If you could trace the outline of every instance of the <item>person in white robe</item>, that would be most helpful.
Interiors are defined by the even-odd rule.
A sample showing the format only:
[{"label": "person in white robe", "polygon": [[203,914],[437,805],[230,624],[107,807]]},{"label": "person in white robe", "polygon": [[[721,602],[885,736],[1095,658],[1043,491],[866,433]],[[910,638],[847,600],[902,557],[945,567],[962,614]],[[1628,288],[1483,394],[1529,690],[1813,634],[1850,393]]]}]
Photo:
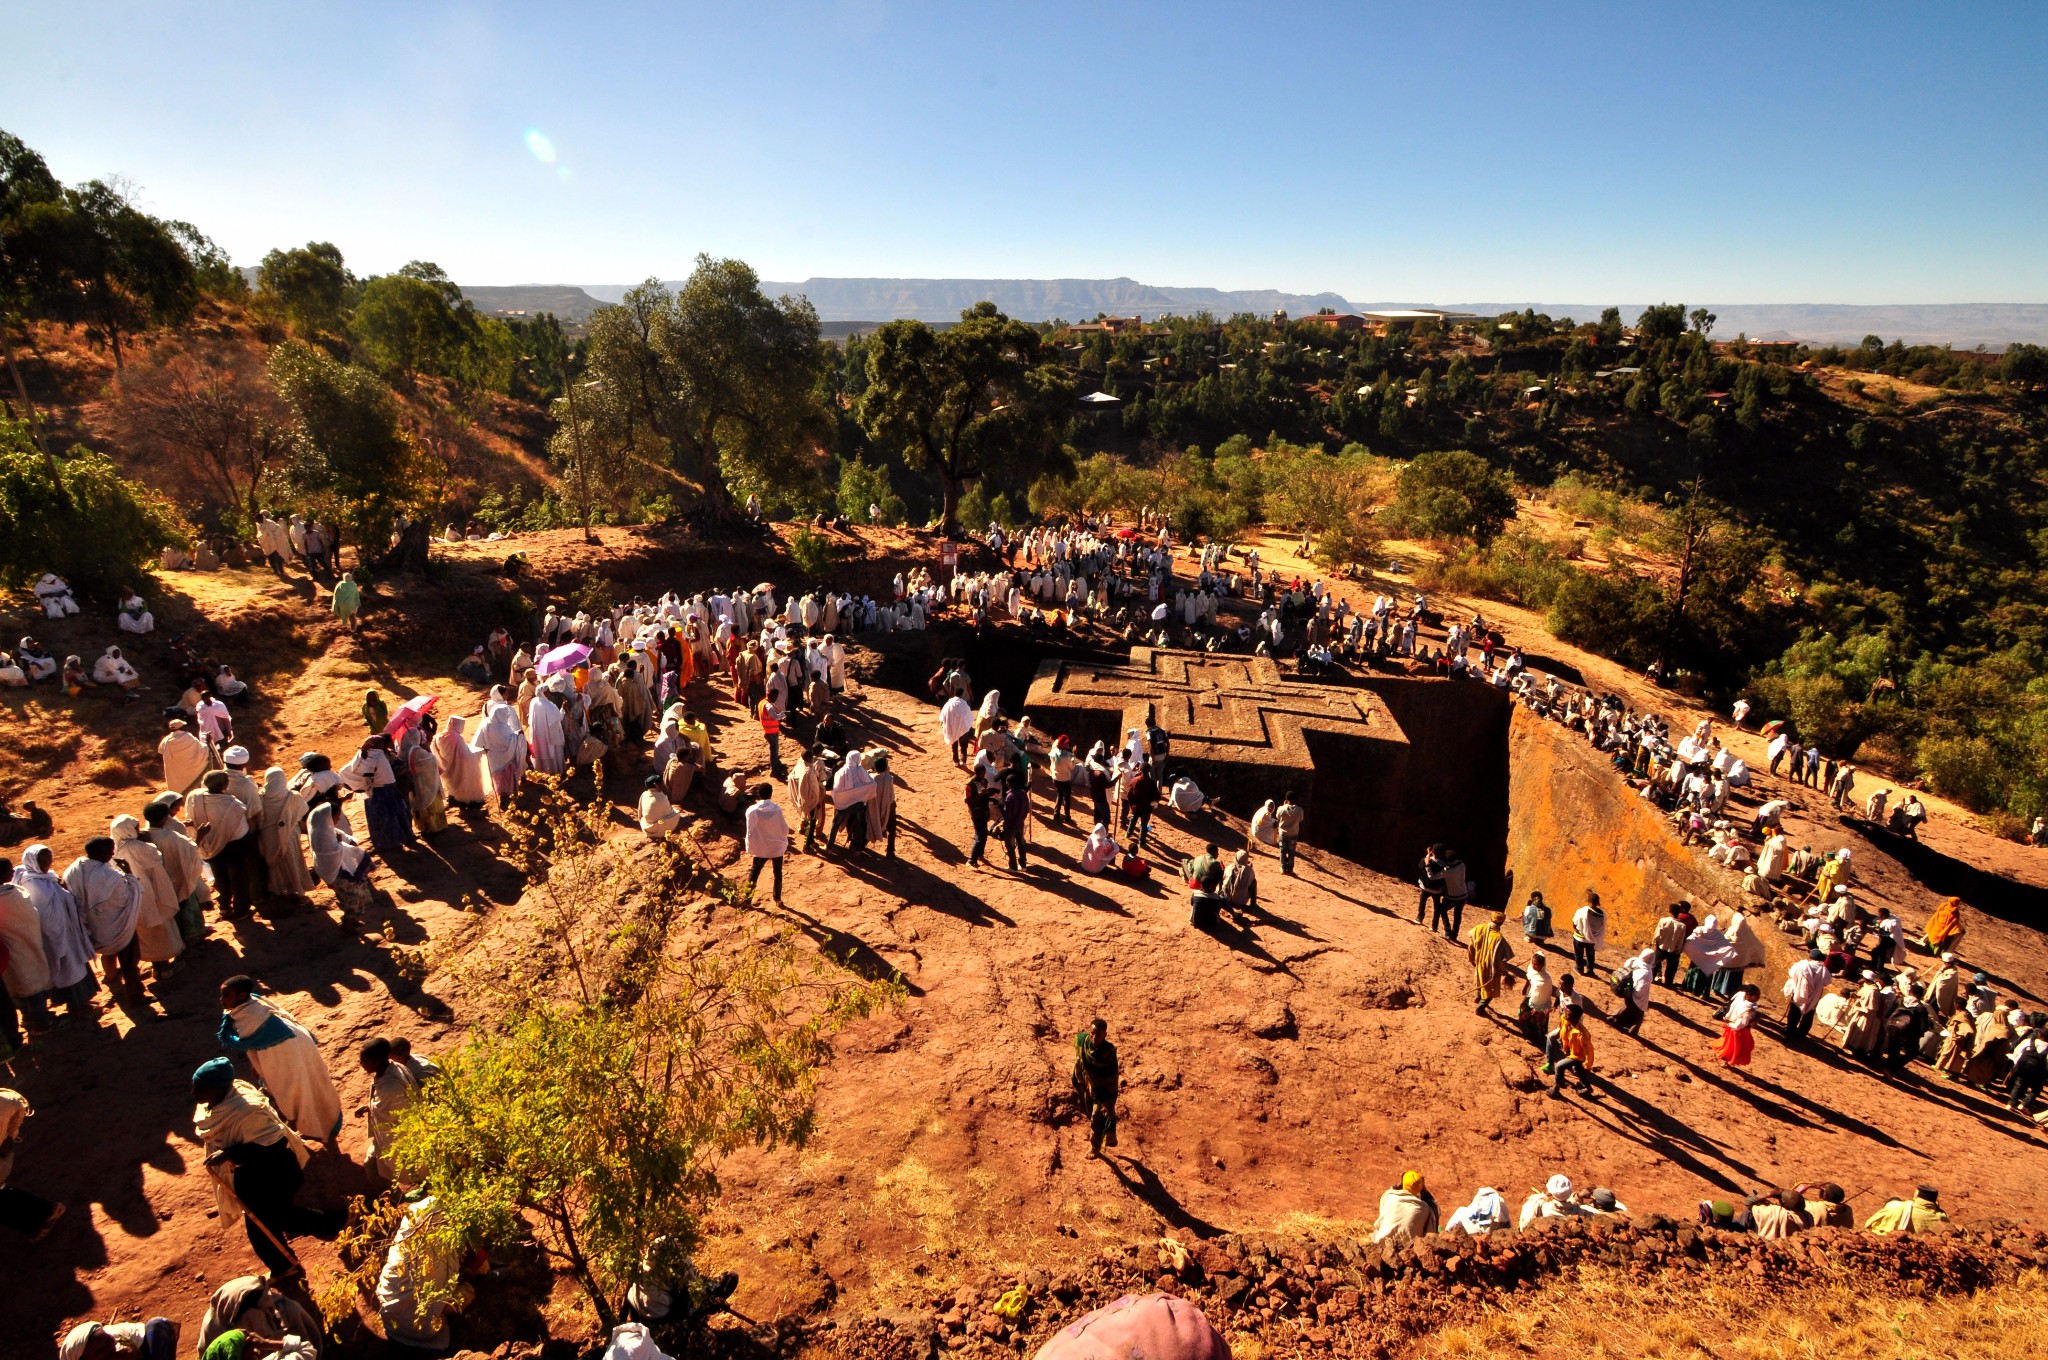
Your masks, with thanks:
[{"label": "person in white robe", "polygon": [[454,715],[433,741],[432,749],[438,760],[448,803],[455,806],[481,806],[487,798],[487,755],[482,749],[469,743],[465,734],[466,718]]},{"label": "person in white robe", "polygon": [[50,971],[50,995],[66,1002],[68,1015],[92,1010],[91,996],[96,989],[89,967],[94,950],[78,905],[57,874],[51,871],[52,853],[48,845],[31,845],[14,871],[13,882],[28,899],[40,923],[44,959]]},{"label": "person in white robe", "polygon": [[34,637],[24,636],[19,641],[15,655],[16,662],[25,670],[27,677],[31,683],[38,683],[56,676],[59,670],[59,663],[55,657],[42,650],[41,644]]},{"label": "person in white robe", "polygon": [[38,579],[34,592],[48,619],[53,620],[76,615],[81,611],[73,598],[70,586],[63,578],[53,573],[46,573]]},{"label": "person in white robe", "polygon": [[566,771],[565,733],[561,709],[557,705],[555,696],[544,691],[536,694],[528,712],[528,743],[533,769],[542,774],[560,776]]},{"label": "person in white robe", "polygon": [[1083,872],[1093,875],[1102,873],[1116,862],[1121,851],[1104,823],[1097,823],[1084,844],[1080,858],[1080,866]]},{"label": "person in white robe", "polygon": [[474,1288],[457,1280],[461,1254],[433,1235],[434,1198],[425,1197],[408,1209],[393,1239],[377,1281],[376,1296],[387,1343],[427,1350],[446,1350],[452,1341],[448,1312],[459,1311],[474,1299]]},{"label": "person in white robe", "polygon": [[1277,849],[1278,826],[1274,800],[1268,798],[1254,814],[1250,826],[1250,840],[1247,847],[1261,844]]},{"label": "person in white robe", "polygon": [[206,741],[191,730],[184,719],[173,719],[169,725],[169,730],[158,746],[164,772],[164,788],[177,793],[188,793],[202,778],[210,764],[211,753]]},{"label": "person in white robe", "polygon": [[202,912],[211,898],[204,874],[205,861],[185,826],[174,814],[183,801],[175,795],[161,795],[143,810],[146,829],[143,834],[161,855],[179,903],[178,926],[183,941],[188,945],[195,944],[207,933]]},{"label": "person in white robe", "polygon": [[255,980],[246,975],[236,975],[220,984],[220,1001],[224,1012],[217,1036],[224,1050],[249,1060],[280,1114],[305,1138],[331,1144],[339,1133],[343,1117],[339,1094],[310,1032],[277,1002],[257,997]]},{"label": "person in white robe", "polygon": [[359,1052],[359,1063],[371,1079],[370,1098],[364,1110],[368,1133],[368,1164],[371,1171],[386,1181],[396,1180],[391,1157],[394,1128],[400,1114],[409,1107],[418,1089],[418,1080],[409,1066],[394,1059],[389,1038],[378,1037],[367,1041]]},{"label": "person in white robe", "polygon": [[153,615],[143,598],[130,589],[122,595],[117,616],[117,626],[122,632],[143,635],[153,632],[155,625]]},{"label": "person in white robe", "polygon": [[334,809],[330,804],[323,803],[312,809],[308,825],[308,838],[313,857],[313,871],[319,881],[341,893],[341,883],[364,876],[369,853],[362,850],[352,835],[338,826]]},{"label": "person in white robe", "polygon": [[52,978],[45,952],[40,915],[26,893],[10,879],[0,882],[0,950],[4,950],[7,962],[0,975],[8,994],[21,1009],[32,1033],[48,1025],[47,1003],[42,998],[52,989]]},{"label": "person in white robe", "polygon": [[270,892],[285,896],[306,896],[314,885],[314,879],[306,863],[301,836],[302,830],[310,814],[305,795],[292,789],[282,768],[274,766],[267,770],[261,792],[259,817],[259,849],[266,867]]},{"label": "person in white robe", "polygon": [[125,689],[132,689],[141,683],[139,674],[123,655],[119,647],[115,645],[108,647],[102,655],[94,661],[92,676],[94,683],[104,685],[115,685]]},{"label": "person in white robe", "polygon": [[279,1115],[270,1098],[253,1083],[236,1078],[230,1059],[214,1058],[193,1073],[194,1125],[209,1170],[214,1173],[214,1210],[224,1227],[243,1221],[251,1247],[276,1277],[299,1266],[271,1234],[288,1242],[299,1222],[296,1201],[310,1153],[303,1140]]},{"label": "person in white robe", "polygon": [[948,698],[940,711],[940,722],[943,738],[953,753],[956,764],[962,763],[964,756],[964,744],[974,731],[976,722],[975,711],[957,694]]},{"label": "person in white robe", "polygon": [[119,995],[125,992],[127,1003],[139,1007],[146,1004],[139,971],[135,935],[143,897],[142,885],[112,862],[114,846],[110,837],[95,837],[85,842],[85,853],[73,861],[63,873],[63,885],[77,904],[94,949],[101,957],[103,974],[109,989]]},{"label": "person in white robe", "polygon": [[836,840],[836,831],[841,822],[856,816],[865,817],[865,809],[860,807],[875,797],[876,790],[873,776],[866,770],[861,751],[851,751],[832,782],[831,798],[835,811],[832,833],[828,833],[828,846]]},{"label": "person in white robe", "polygon": [[1460,1230],[1471,1236],[1480,1236],[1495,1230],[1512,1226],[1513,1222],[1504,1199],[1497,1190],[1491,1187],[1482,1187],[1472,1201],[1453,1212],[1442,1231],[1447,1233]]},{"label": "person in white robe", "polygon": [[135,930],[141,961],[157,966],[157,975],[161,976],[160,965],[175,959],[185,944],[176,922],[180,900],[161,854],[151,842],[143,838],[141,824],[135,817],[123,815],[112,820],[109,831],[114,843],[114,862],[122,866],[142,890]]},{"label": "person in white robe", "polygon": [[483,726],[479,733],[478,747],[483,751],[491,788],[501,799],[511,797],[516,790],[527,763],[528,746],[513,705],[500,699],[487,707]]},{"label": "person in white robe", "polygon": [[681,825],[681,818],[664,790],[660,776],[650,776],[645,779],[644,790],[638,803],[638,817],[640,828],[649,839],[659,841],[673,833]]}]

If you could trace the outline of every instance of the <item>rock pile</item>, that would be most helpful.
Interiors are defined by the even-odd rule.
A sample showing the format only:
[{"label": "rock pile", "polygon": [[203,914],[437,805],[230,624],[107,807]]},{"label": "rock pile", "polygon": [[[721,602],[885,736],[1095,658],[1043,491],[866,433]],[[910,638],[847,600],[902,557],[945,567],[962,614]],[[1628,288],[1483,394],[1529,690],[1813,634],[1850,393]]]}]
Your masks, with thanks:
[{"label": "rock pile", "polygon": [[[1380,1359],[1400,1352],[1413,1338],[1471,1315],[1507,1293],[1531,1291],[1582,1266],[1605,1266],[1646,1280],[1674,1268],[1710,1266],[1721,1276],[1744,1271],[1763,1289],[1850,1283],[1881,1292],[1925,1294],[1976,1290],[2048,1263],[2048,1233],[2001,1223],[1885,1237],[1827,1228],[1776,1241],[1649,1215],[1639,1218],[1560,1218],[1475,1239],[1458,1233],[1378,1246],[1349,1236],[1277,1237],[1225,1234],[1209,1239],[1114,1247],[1063,1274],[1037,1270],[988,1280],[841,1326],[811,1339],[849,1360],[925,1360],[940,1354],[1029,1353],[1068,1321],[1128,1293],[1171,1292],[1196,1302],[1221,1331],[1257,1335],[1267,1356],[1292,1354]],[[994,1302],[1021,1284],[1031,1304],[1014,1323],[996,1316]]]}]

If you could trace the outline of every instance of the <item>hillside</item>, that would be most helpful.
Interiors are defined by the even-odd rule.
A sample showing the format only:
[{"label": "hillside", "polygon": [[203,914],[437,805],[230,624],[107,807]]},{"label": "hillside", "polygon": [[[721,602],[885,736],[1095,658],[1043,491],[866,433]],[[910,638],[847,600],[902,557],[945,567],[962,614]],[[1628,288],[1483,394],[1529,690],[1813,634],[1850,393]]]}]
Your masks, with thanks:
[{"label": "hillside", "polygon": [[[815,277],[798,282],[762,282],[767,293],[808,297],[824,322],[878,322],[901,318],[951,322],[977,302],[990,299],[1006,314],[1027,320],[1087,320],[1099,314],[1156,319],[1207,312],[1221,319],[1238,313],[1308,315],[1325,309],[1343,312],[1424,307],[1488,317],[1510,312],[1532,311],[1590,321],[1610,306],[1634,317],[1646,304],[1610,302],[1446,301],[1438,299],[1350,300],[1335,292],[1298,293],[1283,290],[1161,286],[1129,279],[952,279]],[[1908,344],[2000,349],[2017,342],[2048,343],[2048,304],[1923,304],[1707,303],[1718,316],[1720,333],[1758,340],[1853,346],[1872,333]],[[583,321],[597,305],[617,303],[630,284],[591,284],[579,286],[464,286],[482,310],[552,310],[566,321]]]},{"label": "hillside", "polygon": [[[239,304],[207,301],[189,326],[140,337],[118,370],[109,354],[67,327],[34,327],[31,347],[18,356],[22,375],[58,447],[74,443],[109,454],[122,469],[170,498],[207,534],[215,531],[254,467],[264,468],[263,499],[279,501],[290,452],[285,433],[290,418],[267,377],[266,362],[283,334]],[[538,404],[429,377],[390,390],[401,424],[429,461],[428,471],[444,506],[455,513],[471,513],[487,496],[527,502],[540,496],[552,477],[546,461],[552,421]]]}]

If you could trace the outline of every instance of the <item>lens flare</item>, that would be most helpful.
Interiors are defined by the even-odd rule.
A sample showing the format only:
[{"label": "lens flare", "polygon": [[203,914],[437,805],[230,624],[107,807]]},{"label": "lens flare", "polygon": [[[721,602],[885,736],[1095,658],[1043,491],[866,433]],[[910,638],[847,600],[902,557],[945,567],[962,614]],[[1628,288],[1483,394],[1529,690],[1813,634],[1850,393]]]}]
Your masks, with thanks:
[{"label": "lens flare", "polygon": [[530,127],[524,132],[524,141],[531,154],[541,162],[552,165],[556,162],[557,156],[555,146],[549,137],[538,129]]}]

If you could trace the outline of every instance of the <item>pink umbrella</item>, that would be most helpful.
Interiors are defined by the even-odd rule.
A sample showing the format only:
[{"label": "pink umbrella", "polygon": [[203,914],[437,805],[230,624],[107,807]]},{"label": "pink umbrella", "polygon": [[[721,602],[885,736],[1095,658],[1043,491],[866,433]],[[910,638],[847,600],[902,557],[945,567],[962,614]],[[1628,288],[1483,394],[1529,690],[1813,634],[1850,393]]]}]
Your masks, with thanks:
[{"label": "pink umbrella", "polygon": [[437,700],[437,695],[420,695],[406,701],[390,718],[384,731],[386,735],[395,738],[416,725],[424,714],[431,710]]},{"label": "pink umbrella", "polygon": [[580,643],[570,643],[558,646],[542,654],[536,665],[537,674],[543,677],[570,670],[589,658],[591,647]]}]

